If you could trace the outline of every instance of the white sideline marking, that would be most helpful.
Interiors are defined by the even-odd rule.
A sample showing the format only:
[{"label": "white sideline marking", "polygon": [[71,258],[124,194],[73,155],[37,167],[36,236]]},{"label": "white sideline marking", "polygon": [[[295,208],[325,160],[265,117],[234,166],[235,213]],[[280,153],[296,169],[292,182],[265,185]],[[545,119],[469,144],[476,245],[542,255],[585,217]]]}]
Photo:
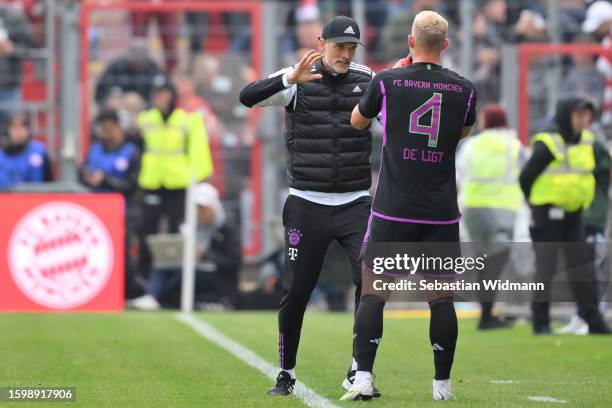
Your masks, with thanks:
[{"label": "white sideline marking", "polygon": [[516,384],[521,382],[517,380],[516,380],[490,380],[490,383],[493,384]]},{"label": "white sideline marking", "polygon": [[[226,336],[210,325],[190,314],[177,314],[176,318],[186,324],[203,337],[229,352],[239,359],[262,373],[274,381],[278,373],[278,368],[269,363],[257,355],[252,351]],[[296,380],[294,391],[294,395],[301,399],[307,406],[315,408],[339,408],[329,400],[321,396],[301,382]],[[262,390],[262,398],[268,397],[265,395],[265,390]],[[284,398],[282,397],[269,397],[270,398]]]},{"label": "white sideline marking", "polygon": [[555,403],[559,403],[564,404],[568,401],[564,400],[559,400],[551,397],[545,396],[532,396],[528,397],[528,400],[542,402]]}]

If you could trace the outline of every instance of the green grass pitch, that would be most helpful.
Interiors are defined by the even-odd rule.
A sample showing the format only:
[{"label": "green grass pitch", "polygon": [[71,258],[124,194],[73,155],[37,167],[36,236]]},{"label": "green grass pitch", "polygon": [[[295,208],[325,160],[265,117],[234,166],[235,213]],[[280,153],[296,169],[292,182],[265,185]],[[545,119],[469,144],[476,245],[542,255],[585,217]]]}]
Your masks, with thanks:
[{"label": "green grass pitch", "polygon": [[[116,314],[0,314],[0,386],[76,386],[77,403],[0,403],[5,406],[130,407],[281,407],[305,406],[298,398],[267,397],[266,392],[272,382],[262,374],[199,335],[169,312],[151,313],[128,312]],[[566,402],[563,406],[582,407],[612,407],[612,339],[608,336],[562,336],[534,337],[525,325],[510,330],[482,333],[476,331],[474,319],[461,319],[460,335],[453,373],[453,391],[457,400],[441,403],[464,407],[532,407],[562,404],[529,401],[529,396],[547,396]],[[375,383],[383,393],[383,398],[368,403],[338,402],[343,392],[340,385],[350,361],[352,315],[347,314],[308,313],[305,320],[296,373],[299,379],[316,392],[340,406],[405,407],[440,406],[431,400],[432,356],[427,336],[428,319],[385,319],[384,335],[375,366]],[[195,315],[272,364],[277,365],[277,329],[275,313],[199,313]],[[512,380],[512,383],[492,384],[492,380]]]}]

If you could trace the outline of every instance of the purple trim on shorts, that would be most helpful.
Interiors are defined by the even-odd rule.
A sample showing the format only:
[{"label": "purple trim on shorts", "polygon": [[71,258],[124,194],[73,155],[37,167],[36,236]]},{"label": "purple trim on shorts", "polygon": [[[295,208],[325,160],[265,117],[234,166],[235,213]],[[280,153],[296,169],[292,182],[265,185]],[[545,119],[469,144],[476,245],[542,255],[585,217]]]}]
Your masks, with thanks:
[{"label": "purple trim on shorts", "polygon": [[[387,98],[383,81],[382,80],[379,82],[381,91],[383,98],[381,112],[382,116],[383,138],[383,142],[382,146],[384,147],[386,143],[386,139],[387,135],[386,131],[387,115]],[[382,157],[382,152],[381,155]]]},{"label": "purple trim on shorts", "polygon": [[473,98],[474,93],[473,89],[471,92],[468,100],[466,112],[464,118],[464,126],[467,119],[467,116],[469,112],[471,106],[471,102]]},{"label": "purple trim on shorts", "polygon": [[446,221],[439,221],[423,220],[403,218],[390,216],[382,214],[372,210],[371,213],[374,216],[390,221],[412,223],[420,224],[441,225],[446,225],[458,223],[462,217],[452,220]]}]

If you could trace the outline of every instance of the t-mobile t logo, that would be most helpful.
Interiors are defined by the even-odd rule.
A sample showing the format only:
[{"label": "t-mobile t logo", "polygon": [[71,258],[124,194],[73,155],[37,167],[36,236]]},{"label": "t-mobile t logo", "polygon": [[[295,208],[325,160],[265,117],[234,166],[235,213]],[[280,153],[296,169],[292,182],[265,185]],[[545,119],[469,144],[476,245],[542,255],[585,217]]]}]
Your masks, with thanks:
[{"label": "t-mobile t logo", "polygon": [[298,254],[298,249],[296,248],[290,247],[289,250],[289,256],[290,260],[295,260]]}]

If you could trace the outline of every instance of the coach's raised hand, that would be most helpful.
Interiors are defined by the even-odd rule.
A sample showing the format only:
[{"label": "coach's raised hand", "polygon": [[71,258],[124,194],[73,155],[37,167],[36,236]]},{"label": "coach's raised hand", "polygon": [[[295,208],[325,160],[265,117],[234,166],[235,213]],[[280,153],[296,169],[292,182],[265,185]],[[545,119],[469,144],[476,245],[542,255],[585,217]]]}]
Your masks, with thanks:
[{"label": "coach's raised hand", "polygon": [[317,51],[311,50],[302,58],[300,62],[293,71],[287,74],[287,82],[290,84],[298,84],[314,80],[318,80],[322,79],[322,75],[317,73],[312,73],[312,67],[316,60],[322,57],[322,53]]}]

